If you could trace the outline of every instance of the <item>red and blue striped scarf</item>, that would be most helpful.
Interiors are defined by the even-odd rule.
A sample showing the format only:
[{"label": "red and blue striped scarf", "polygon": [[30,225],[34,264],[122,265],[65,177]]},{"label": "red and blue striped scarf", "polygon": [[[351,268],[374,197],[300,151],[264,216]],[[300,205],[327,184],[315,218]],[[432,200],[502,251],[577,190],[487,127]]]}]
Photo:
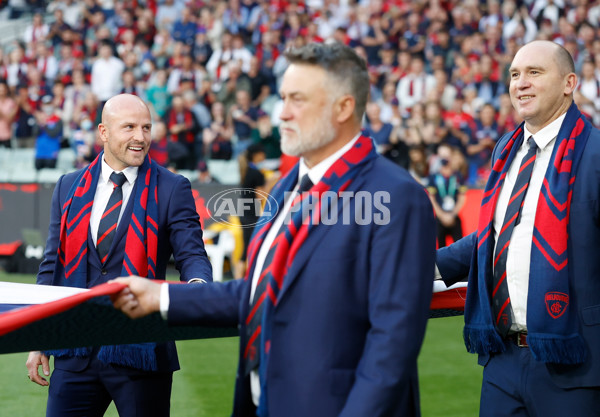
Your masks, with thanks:
[{"label": "red and blue striped scarf", "polygon": [[[272,245],[276,247],[272,262],[263,266],[264,279],[269,279],[265,292],[267,295],[262,322],[261,356],[259,370],[262,389],[258,415],[265,417],[269,414],[266,407],[267,401],[266,379],[271,332],[270,314],[278,301],[278,297],[287,273],[293,262],[298,251],[307,238],[309,234],[319,224],[321,211],[320,204],[320,196],[326,192],[334,192],[338,194],[347,189],[365,164],[377,156],[371,139],[361,135],[352,147],[331,166],[318,183],[313,186],[309,192],[296,196],[292,206],[301,205],[302,209],[290,209],[291,216],[284,233],[279,233]],[[272,225],[277,213],[273,211],[268,219],[261,219],[260,224],[265,224],[255,232],[248,248],[248,259],[250,267],[245,279],[251,279],[257,255],[263,241]],[[293,189],[298,179],[298,163],[275,187],[272,192],[272,196],[277,202],[279,207],[283,207],[285,194]],[[310,210],[303,209],[310,205]]]},{"label": "red and blue striped scarf", "polygon": [[[533,240],[531,255],[527,313],[528,343],[535,359],[549,363],[573,364],[584,362],[586,353],[583,340],[577,330],[579,326],[575,301],[569,296],[570,286],[568,250],[568,235],[570,204],[579,161],[591,130],[591,125],[580,112],[576,105],[572,103],[560,128],[539,196],[534,223]],[[464,339],[468,350],[473,353],[486,354],[505,351],[505,347],[493,324],[491,305],[492,271],[492,258],[495,244],[493,225],[494,213],[499,195],[509,168],[524,139],[524,127],[522,123],[512,134],[493,166],[482,200],[477,235],[476,262],[471,273],[465,311]]]},{"label": "red and blue striped scarf", "polygon": [[[53,285],[83,288],[87,288],[87,279],[88,233],[92,207],[98,181],[100,177],[103,152],[88,167],[83,170],[75,181],[62,208],[60,231],[60,242],[57,256],[59,261],[56,265],[53,280]],[[144,162],[140,167],[134,188],[132,216],[127,233],[121,276],[137,275],[154,279],[156,267],[158,226],[157,183],[157,165],[147,156]],[[135,345],[103,346],[97,356],[104,361],[146,370],[156,370],[157,366],[153,343]],[[86,356],[92,351],[88,348],[48,352],[57,356]]]}]

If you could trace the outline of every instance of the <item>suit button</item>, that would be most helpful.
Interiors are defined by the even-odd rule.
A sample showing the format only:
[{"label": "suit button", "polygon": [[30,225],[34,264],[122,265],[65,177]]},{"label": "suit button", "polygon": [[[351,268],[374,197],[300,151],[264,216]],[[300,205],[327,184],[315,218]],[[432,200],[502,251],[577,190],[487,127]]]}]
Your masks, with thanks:
[{"label": "suit button", "polygon": [[101,272],[102,275],[107,275],[107,273],[108,273],[106,269],[102,269]]}]

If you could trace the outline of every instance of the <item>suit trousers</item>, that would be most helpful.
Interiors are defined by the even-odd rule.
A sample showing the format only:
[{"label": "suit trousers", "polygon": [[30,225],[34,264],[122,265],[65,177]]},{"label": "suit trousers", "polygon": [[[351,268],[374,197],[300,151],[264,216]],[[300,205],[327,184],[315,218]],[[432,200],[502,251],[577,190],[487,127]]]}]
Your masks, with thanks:
[{"label": "suit trousers", "polygon": [[591,417],[600,416],[600,387],[586,388],[563,389],[554,383],[544,363],[535,360],[529,348],[519,347],[512,341],[505,341],[506,349],[504,353],[492,354],[484,369],[480,405],[480,417],[557,417],[572,416]]},{"label": "suit trousers", "polygon": [[71,371],[55,367],[50,379],[49,393],[47,405],[46,417],[99,417],[103,416],[111,401],[114,401],[120,417],[168,417],[170,412],[170,399],[172,384],[172,372],[160,373],[137,371],[104,363],[97,358],[97,349],[94,349],[88,366],[80,371]]}]

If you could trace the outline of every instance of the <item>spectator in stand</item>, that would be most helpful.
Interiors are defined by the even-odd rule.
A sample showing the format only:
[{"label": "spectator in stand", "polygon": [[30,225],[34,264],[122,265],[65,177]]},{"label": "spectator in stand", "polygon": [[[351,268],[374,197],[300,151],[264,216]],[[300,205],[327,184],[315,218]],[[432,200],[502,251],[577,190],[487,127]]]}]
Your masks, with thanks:
[{"label": "spectator in stand", "polygon": [[395,111],[398,107],[398,100],[395,93],[396,91],[396,86],[393,81],[389,81],[384,84],[382,89],[382,93],[380,99],[376,101],[380,108],[380,120],[386,123],[399,124],[400,120],[393,120],[396,118]]},{"label": "spectator in stand", "polygon": [[230,107],[228,114],[229,119],[237,138],[236,146],[233,153],[238,154],[244,151],[251,143],[251,130],[256,127],[256,121],[258,117],[258,109],[252,105],[249,92],[244,90],[240,90],[236,92],[236,103]]},{"label": "spectator in stand", "polygon": [[374,102],[369,102],[366,106],[366,123],[363,127],[362,134],[373,139],[375,143],[377,152],[381,154],[385,154],[391,149],[390,137],[393,127],[391,123],[383,122],[380,117],[381,109],[378,103]]},{"label": "spectator in stand", "polygon": [[160,29],[166,29],[170,33],[172,33],[174,24],[179,18],[182,14],[183,7],[182,2],[176,2],[173,0],[164,0],[164,2],[159,5],[156,14],[156,25],[160,31]]},{"label": "spectator in stand", "polygon": [[365,48],[367,56],[367,62],[371,65],[378,65],[381,63],[380,56],[380,52],[382,47],[387,41],[386,33],[383,31],[386,29],[387,23],[380,14],[371,14],[369,17],[369,23],[367,35],[360,41]]},{"label": "spectator in stand", "polygon": [[171,107],[164,116],[163,120],[167,127],[169,138],[168,147],[169,161],[176,165],[177,170],[193,170],[197,163],[198,157],[196,154],[196,135],[200,128],[197,120],[192,112],[185,107],[183,99],[179,94],[173,97]]},{"label": "spectator in stand", "polygon": [[468,185],[475,187],[483,187],[487,181],[491,167],[491,159],[492,151],[503,132],[499,127],[496,121],[496,109],[490,104],[485,104],[479,112],[479,116],[475,121],[476,126],[474,134],[468,144],[466,150],[469,166]]},{"label": "spectator in stand", "polygon": [[53,13],[54,17],[54,21],[50,26],[48,31],[47,38],[52,44],[55,47],[62,43],[65,39],[65,32],[71,29],[70,25],[66,23],[64,19],[63,20],[64,15],[63,10],[58,8]]},{"label": "spectator in stand", "polygon": [[400,108],[402,112],[409,112],[413,105],[418,102],[423,102],[430,91],[434,89],[436,84],[436,80],[434,76],[425,72],[423,58],[417,55],[413,55],[411,60],[410,69],[410,73],[404,77],[399,81],[396,93],[399,102]]},{"label": "spectator in stand", "polygon": [[157,34],[155,35],[153,44],[151,48],[151,53],[156,62],[157,68],[167,68],[169,67],[168,63],[171,56],[172,56],[175,45],[175,41],[171,37],[169,31],[165,28],[159,28]]},{"label": "spectator in stand", "polygon": [[52,94],[48,85],[46,84],[41,72],[33,65],[29,65],[27,72],[27,87],[28,95],[30,100],[33,104],[36,110],[41,110],[41,100],[43,96]]},{"label": "spectator in stand", "polygon": [[[235,60],[239,62],[241,67],[242,72],[247,73],[250,69],[250,63],[253,55],[245,46],[243,38],[240,34],[234,34],[232,37],[232,54]],[[268,57],[274,55],[273,51],[271,51],[266,47],[262,49],[263,59],[263,63],[266,63]]]},{"label": "spectator in stand", "polygon": [[232,106],[236,103],[236,95],[238,91],[245,91],[250,93],[252,87],[248,76],[241,71],[240,62],[233,61],[228,63],[228,76],[224,83],[220,87],[216,95],[217,100],[222,102],[225,106],[228,112]]},{"label": "spectator in stand", "polygon": [[187,53],[182,56],[182,63],[181,67],[173,68],[170,73],[167,84],[168,91],[171,95],[180,94],[187,90],[196,90],[202,80],[204,75],[195,65],[193,57],[191,54]]},{"label": "spectator in stand", "polygon": [[592,122],[597,126],[600,126],[600,80],[594,72],[595,66],[592,60],[586,60],[583,64],[578,86],[577,87],[574,94],[574,98],[581,112],[587,115]]},{"label": "spectator in stand", "polygon": [[411,143],[426,145],[427,153],[431,154],[436,152],[437,146],[447,138],[449,134],[449,127],[447,123],[445,123],[440,105],[436,102],[429,102],[425,104],[424,113],[424,119],[421,127],[412,131],[415,136]]},{"label": "spectator in stand", "polygon": [[46,41],[49,31],[49,27],[45,22],[44,24],[43,15],[39,12],[35,12],[32,18],[32,23],[26,27],[23,33],[23,41],[25,42],[27,50],[33,50],[33,45],[39,41]]},{"label": "spectator in stand", "polygon": [[226,3],[227,7],[224,12],[222,17],[222,21],[224,26],[227,31],[235,35],[240,34],[244,29],[249,17],[247,9],[240,7],[240,0],[230,0]]},{"label": "spectator in stand", "polygon": [[129,70],[125,70],[122,74],[122,87],[119,93],[122,94],[129,94],[134,95],[139,97],[143,96],[143,92],[138,85],[138,82],[135,76],[133,71]]},{"label": "spectator in stand", "polygon": [[195,17],[191,12],[188,7],[184,7],[181,12],[179,19],[174,22],[171,32],[172,38],[176,41],[182,42],[187,45],[191,47],[194,42],[194,38],[197,32],[197,25]]},{"label": "spectator in stand", "polygon": [[211,125],[203,130],[203,144],[205,148],[205,155],[210,155],[210,159],[220,159],[227,160],[231,159],[233,153],[233,149],[231,141],[233,134],[233,129],[227,122],[225,107],[222,102],[216,101],[212,104],[211,111],[212,121]]},{"label": "spectator in stand", "polygon": [[424,145],[418,144],[420,145],[413,145],[409,147],[409,161],[408,172],[412,175],[415,180],[425,187],[428,182],[428,166],[427,162],[426,149]]},{"label": "spectator in stand", "polygon": [[56,78],[60,80],[67,85],[72,83],[72,73],[74,69],[75,63],[75,59],[74,55],[73,46],[71,43],[61,43],[58,53],[59,57],[57,60],[57,71]]},{"label": "spectator in stand", "polygon": [[491,58],[488,54],[484,54],[480,60],[480,73],[481,79],[476,81],[473,85],[477,90],[477,96],[486,103],[492,104],[495,108],[499,108],[499,103],[500,97],[505,91],[505,86],[499,79],[498,73],[494,74],[493,63]]},{"label": "spectator in stand", "polygon": [[502,132],[506,132],[514,130],[521,121],[521,119],[516,112],[513,107],[508,93],[504,93],[500,98],[500,108],[497,115],[497,123],[499,128]]},{"label": "spectator in stand", "polygon": [[146,90],[146,95],[150,109],[153,115],[159,118],[163,118],[171,105],[171,95],[168,91],[167,84],[167,74],[166,70],[160,69],[155,72],[153,77],[151,77]]},{"label": "spectator in stand", "polygon": [[232,44],[232,34],[227,32],[222,35],[220,48],[216,48],[208,61],[206,65],[206,69],[215,82],[224,82],[229,76],[227,67],[230,61],[235,60]]},{"label": "spectator in stand", "polygon": [[13,133],[13,123],[18,110],[17,104],[11,96],[11,94],[7,84],[5,81],[0,81],[0,147],[11,148],[12,146],[11,142]]},{"label": "spectator in stand", "polygon": [[195,41],[192,47],[192,54],[194,61],[205,68],[213,52],[213,49],[207,37],[206,28],[202,27],[199,27],[195,36]]},{"label": "spectator in stand", "polygon": [[91,90],[96,96],[100,103],[100,110],[102,110],[105,102],[110,98],[119,93],[122,87],[122,74],[124,70],[124,65],[123,61],[113,55],[113,48],[109,43],[105,42],[100,45],[97,57],[92,66],[91,77]]},{"label": "spectator in stand", "polygon": [[251,62],[250,69],[247,75],[251,88],[250,92],[252,105],[255,107],[260,107],[263,102],[271,95],[272,87],[275,83],[274,78],[271,73],[268,77],[261,68],[259,59],[255,56],[253,56]]},{"label": "spectator in stand", "polygon": [[42,98],[42,111],[35,112],[36,126],[35,163],[36,171],[45,168],[55,168],[56,166],[58,155],[61,145],[63,130],[62,121],[56,110],[51,96],[47,95]]},{"label": "spectator in stand", "polygon": [[[210,112],[204,103],[198,100],[198,96],[194,90],[187,90],[182,93],[182,97],[185,105],[194,115],[199,124],[201,129],[203,129],[211,125],[212,120]],[[199,155],[202,153],[200,151]]]},{"label": "spectator in stand", "polygon": [[18,85],[25,84],[27,83],[27,74],[28,68],[23,48],[17,43],[9,53],[8,51],[8,64],[5,70],[4,76],[11,91],[15,91]]},{"label": "spectator in stand", "polygon": [[262,110],[260,108],[257,113],[257,118],[256,127],[251,130],[252,143],[259,144],[263,147],[267,159],[276,159],[281,156],[280,135],[278,127],[272,125],[270,115]]},{"label": "spectator in stand", "polygon": [[198,163],[196,168],[197,172],[197,178],[191,181],[192,188],[196,189],[202,186],[209,185],[215,185],[220,183],[217,179],[212,176],[210,172],[207,164],[204,160],[200,160]]},{"label": "spectator in stand", "polygon": [[75,109],[84,99],[87,94],[91,91],[90,87],[86,82],[84,72],[81,70],[74,70],[72,73],[72,83],[65,88],[65,99],[63,107],[63,121],[65,125],[65,131],[67,136],[70,136],[69,129],[72,128],[71,123]]},{"label": "spectator in stand", "polygon": [[150,146],[149,155],[156,163],[164,167],[167,167],[169,163],[168,150],[168,142],[167,129],[165,123],[159,120],[153,123],[152,130],[152,141]]},{"label": "spectator in stand", "polygon": [[29,97],[27,86],[23,84],[18,86],[16,90],[15,100],[18,107],[18,110],[15,122],[15,135],[17,147],[22,148],[33,148],[35,142],[35,138],[33,135],[33,127],[36,123],[34,113],[36,110],[36,103],[32,102]]},{"label": "spectator in stand", "polygon": [[528,9],[526,5],[522,5],[518,9],[514,1],[510,0],[503,4],[503,13],[509,17],[509,20],[504,22],[503,29],[503,39],[505,41],[513,37],[519,38],[519,44],[522,45],[531,41],[536,37],[538,31],[538,27],[535,21],[531,17]]},{"label": "spectator in stand", "polygon": [[446,72],[442,69],[438,69],[434,71],[434,76],[436,80],[435,88],[430,91],[427,97],[427,101],[431,101],[438,100],[444,110],[449,110],[452,106],[457,95],[458,95],[458,91],[456,87],[448,82],[448,76]]},{"label": "spectator in stand", "polygon": [[462,224],[459,213],[466,201],[466,187],[460,174],[455,168],[453,158],[454,152],[460,152],[445,144],[441,144],[438,149],[438,154],[442,155],[440,158],[440,164],[439,171],[428,178],[428,182],[427,189],[435,212],[437,224],[437,233],[438,247],[445,247],[447,237],[451,237],[453,242],[458,240],[463,237]]}]

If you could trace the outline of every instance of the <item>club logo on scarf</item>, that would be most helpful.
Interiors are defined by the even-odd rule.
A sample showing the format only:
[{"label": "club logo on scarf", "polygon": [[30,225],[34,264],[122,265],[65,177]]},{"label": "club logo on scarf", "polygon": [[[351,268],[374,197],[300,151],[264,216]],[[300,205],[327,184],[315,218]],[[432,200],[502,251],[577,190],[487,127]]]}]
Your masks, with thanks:
[{"label": "club logo on scarf", "polygon": [[569,303],[569,295],[564,293],[558,292],[547,292],[545,295],[545,301],[548,312],[552,318],[556,319],[563,315],[566,310]]}]

